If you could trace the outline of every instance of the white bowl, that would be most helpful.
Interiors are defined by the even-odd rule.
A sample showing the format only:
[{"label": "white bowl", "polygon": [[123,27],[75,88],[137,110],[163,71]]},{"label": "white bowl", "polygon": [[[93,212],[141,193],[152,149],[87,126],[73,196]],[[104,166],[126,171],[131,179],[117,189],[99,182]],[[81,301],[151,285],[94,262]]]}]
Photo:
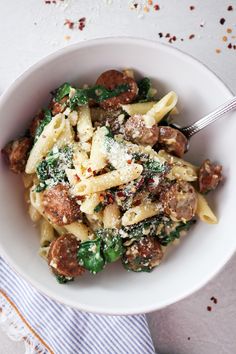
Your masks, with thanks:
[{"label": "white bowl", "polygon": [[[236,119],[232,116],[218,122],[192,138],[190,151],[187,158],[197,164],[208,157],[223,164],[226,178],[224,183],[216,192],[209,196],[211,204],[219,218],[219,224],[212,226],[198,222],[181,243],[170,252],[161,265],[151,273],[134,273],[125,271],[119,263],[107,266],[106,270],[95,276],[88,274],[71,283],[64,285],[58,284],[50,272],[46,263],[38,256],[39,240],[38,232],[32,225],[26,212],[23,197],[23,189],[19,177],[12,174],[1,160],[0,165],[0,223],[1,227],[0,238],[1,251],[4,257],[16,271],[42,292],[63,303],[82,310],[108,314],[132,314],[152,311],[166,306],[186,297],[201,287],[218,272],[234,253],[236,246],[236,240],[234,227],[236,186],[235,182],[236,166],[232,160],[235,144]],[[0,104],[0,147],[4,146],[9,140],[23,133],[36,111],[48,101],[50,91],[67,80],[78,84],[93,83],[101,72],[107,69],[130,67],[140,76],[147,76],[152,78],[161,95],[173,89],[179,96],[179,107],[183,110],[178,119],[181,124],[193,122],[212,110],[232,95],[228,88],[207,68],[191,57],[175,49],[153,42],[129,38],[111,38],[89,41],[71,46],[52,54],[29,69],[19,78],[14,83],[2,97]]]}]

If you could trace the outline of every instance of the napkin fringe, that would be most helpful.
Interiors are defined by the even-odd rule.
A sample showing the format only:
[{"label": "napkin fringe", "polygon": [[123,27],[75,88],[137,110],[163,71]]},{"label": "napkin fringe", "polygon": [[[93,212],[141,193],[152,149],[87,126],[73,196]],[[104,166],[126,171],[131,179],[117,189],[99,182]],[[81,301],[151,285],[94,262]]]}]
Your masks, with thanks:
[{"label": "napkin fringe", "polygon": [[16,341],[23,341],[25,344],[25,354],[50,354],[54,352],[48,350],[40,341],[36,336],[33,329],[30,326],[21,314],[15,305],[7,296],[7,295],[0,291],[0,327],[8,336],[11,340]]}]

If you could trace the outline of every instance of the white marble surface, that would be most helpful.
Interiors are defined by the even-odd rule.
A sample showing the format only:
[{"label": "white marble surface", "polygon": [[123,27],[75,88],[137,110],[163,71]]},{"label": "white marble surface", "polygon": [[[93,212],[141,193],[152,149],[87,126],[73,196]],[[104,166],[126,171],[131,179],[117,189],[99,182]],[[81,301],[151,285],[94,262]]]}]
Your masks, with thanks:
[{"label": "white marble surface", "polygon": [[[149,6],[149,12],[144,12],[144,7],[149,1],[107,0],[56,0],[57,4],[47,4],[42,0],[18,0],[6,1],[0,0],[0,92],[4,91],[10,84],[19,75],[32,64],[53,51],[73,43],[91,38],[120,35],[141,37],[168,43],[168,39],[164,38],[160,39],[158,33],[169,33],[176,36],[177,40],[170,45],[177,47],[199,59],[214,71],[236,94],[236,76],[235,72],[236,56],[236,50],[227,48],[229,43],[236,45],[236,39],[231,37],[236,35],[236,0],[161,0],[152,2],[161,6],[159,11],[154,11],[153,6]],[[236,258],[234,257],[226,266],[224,270],[206,286],[195,294],[184,300],[167,308],[148,315],[151,330],[156,349],[161,354],[236,354],[236,271]],[[24,353],[24,347],[22,343],[12,342],[0,331],[0,354],[19,354]],[[70,30],[63,24],[66,18],[76,21],[82,17],[86,17],[86,25],[83,31],[76,29]],[[135,2],[139,4],[138,9],[131,10],[130,5]],[[218,299],[218,303],[214,305],[210,299],[213,295]],[[228,5],[233,5],[235,11],[227,11]],[[222,17],[226,19],[225,25],[221,25],[219,21]],[[227,43],[221,40],[225,34],[228,38]],[[212,312],[207,311],[207,306],[212,306]],[[192,40],[188,39],[191,34],[196,35]],[[232,29],[232,33],[227,33],[227,28]],[[195,6],[194,10],[190,10],[190,5]],[[216,54],[216,49],[221,49],[220,53]],[[144,6],[139,9],[140,4]]]}]

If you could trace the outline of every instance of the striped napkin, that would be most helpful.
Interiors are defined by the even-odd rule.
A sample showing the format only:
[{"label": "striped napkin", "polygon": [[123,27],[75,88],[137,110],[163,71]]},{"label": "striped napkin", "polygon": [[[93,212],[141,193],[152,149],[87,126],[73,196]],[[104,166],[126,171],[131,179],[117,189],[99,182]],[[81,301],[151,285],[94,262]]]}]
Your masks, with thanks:
[{"label": "striped napkin", "polygon": [[127,316],[107,316],[84,313],[58,303],[43,295],[36,290],[14,272],[0,256],[0,326],[13,340],[20,341],[24,340],[26,349],[25,354],[154,354],[155,350],[152,342],[145,315]]}]

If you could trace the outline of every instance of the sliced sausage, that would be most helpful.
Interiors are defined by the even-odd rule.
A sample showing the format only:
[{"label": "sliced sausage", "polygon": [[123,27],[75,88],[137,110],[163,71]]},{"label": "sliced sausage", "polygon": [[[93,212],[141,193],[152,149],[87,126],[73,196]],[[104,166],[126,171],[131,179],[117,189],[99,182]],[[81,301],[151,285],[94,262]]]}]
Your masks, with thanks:
[{"label": "sliced sausage", "polygon": [[134,79],[131,78],[116,70],[108,70],[100,75],[96,82],[97,85],[101,85],[110,90],[114,90],[117,86],[124,84],[127,84],[129,87],[128,91],[125,92],[115,97],[110,98],[102,101],[100,104],[101,107],[107,110],[112,109],[117,109],[122,104],[127,104],[131,102],[136,98],[138,91],[138,87]]},{"label": "sliced sausage", "polygon": [[209,159],[208,159],[204,161],[200,167],[199,174],[199,191],[202,193],[206,193],[212,190],[214,190],[222,179],[222,167],[221,165],[212,163]]},{"label": "sliced sausage", "polygon": [[33,119],[31,123],[29,128],[30,134],[30,136],[34,138],[36,133],[36,131],[39,126],[41,122],[44,118],[44,112],[42,111],[40,111]]},{"label": "sliced sausage", "polygon": [[155,124],[151,127],[150,128],[146,126],[145,121],[142,115],[137,114],[133,116],[132,116],[126,121],[124,131],[125,129],[125,135],[126,139],[138,144],[144,145],[148,145],[152,146],[156,144],[158,140],[159,130],[156,124]]},{"label": "sliced sausage", "polygon": [[9,165],[11,171],[15,173],[19,174],[24,172],[29,153],[30,150],[32,146],[32,141],[29,137],[24,137],[17,140],[11,142],[7,144],[5,148],[1,151],[5,156]]},{"label": "sliced sausage", "polygon": [[164,211],[173,221],[182,221],[184,222],[192,219],[196,213],[197,203],[197,195],[193,186],[189,183],[184,181],[179,181],[181,182],[176,182],[165,191],[161,194],[160,199],[163,205]]},{"label": "sliced sausage", "polygon": [[159,134],[158,143],[162,148],[168,152],[173,154],[179,157],[182,157],[187,150],[188,145],[188,141],[186,137],[178,130],[168,126],[159,126]]},{"label": "sliced sausage", "polygon": [[65,185],[61,184],[57,184],[57,185],[45,190],[43,193],[42,200],[45,212],[47,216],[51,221],[57,225],[61,226],[73,223],[74,222],[81,218],[81,214],[79,205],[77,204],[76,200],[69,195],[69,188]]},{"label": "sliced sausage", "polygon": [[64,234],[55,240],[51,243],[48,255],[48,263],[52,270],[54,274],[63,276],[68,277],[73,277],[78,276],[83,274],[85,270],[83,267],[78,264],[77,259],[77,252],[79,248],[80,243],[73,234]]},{"label": "sliced sausage", "polygon": [[149,271],[160,263],[163,257],[163,252],[160,244],[156,238],[150,236],[146,236],[134,242],[129,246],[126,249],[123,256],[123,262],[126,268],[133,271],[137,272],[144,271]]}]

